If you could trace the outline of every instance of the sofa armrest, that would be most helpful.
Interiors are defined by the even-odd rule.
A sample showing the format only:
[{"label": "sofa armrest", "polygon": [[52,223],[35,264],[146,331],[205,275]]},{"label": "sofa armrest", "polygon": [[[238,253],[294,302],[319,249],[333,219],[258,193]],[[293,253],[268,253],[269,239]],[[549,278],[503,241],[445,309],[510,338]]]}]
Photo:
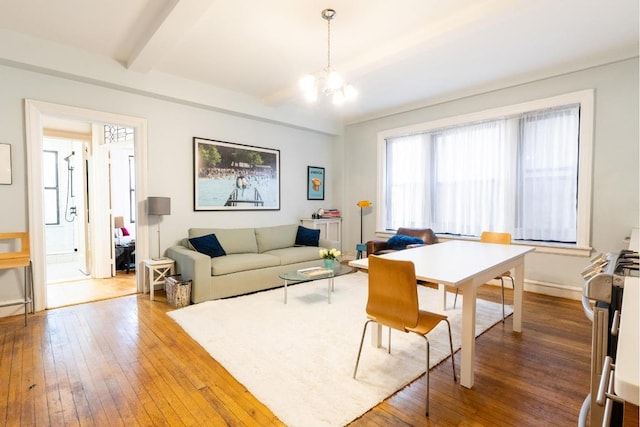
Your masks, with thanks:
[{"label": "sofa armrest", "polygon": [[381,240],[370,240],[372,241],[367,241],[366,244],[367,256],[374,254],[382,250],[384,250],[388,249],[388,245],[387,241]]},{"label": "sofa armrest", "polygon": [[208,285],[211,279],[211,258],[207,255],[203,254],[180,245],[176,245],[167,249],[167,254],[169,258],[175,260],[177,268],[177,273],[181,274],[184,279],[192,281],[192,291],[191,298],[193,302],[197,302],[209,299],[207,294],[209,289]]}]

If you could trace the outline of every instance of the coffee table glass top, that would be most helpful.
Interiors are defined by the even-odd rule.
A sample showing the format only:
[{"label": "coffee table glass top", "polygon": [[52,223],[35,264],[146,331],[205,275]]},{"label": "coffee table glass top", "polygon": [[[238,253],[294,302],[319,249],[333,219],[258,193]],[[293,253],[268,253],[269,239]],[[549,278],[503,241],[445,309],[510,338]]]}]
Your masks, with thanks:
[{"label": "coffee table glass top", "polygon": [[299,273],[298,270],[287,271],[279,274],[280,278],[287,281],[292,281],[299,282],[310,281],[335,277],[350,273],[353,271],[353,268],[348,266],[343,265],[339,265],[333,269],[332,273],[327,272],[326,274],[314,275],[312,276]]}]

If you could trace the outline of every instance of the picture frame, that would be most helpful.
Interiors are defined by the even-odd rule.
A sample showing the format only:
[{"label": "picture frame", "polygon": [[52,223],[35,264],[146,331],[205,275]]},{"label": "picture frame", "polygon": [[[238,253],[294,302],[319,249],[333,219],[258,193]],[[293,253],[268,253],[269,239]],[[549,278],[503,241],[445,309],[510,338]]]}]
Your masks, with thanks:
[{"label": "picture frame", "polygon": [[325,196],[325,167],[307,166],[307,200],[324,200]]},{"label": "picture frame", "polygon": [[280,150],[240,144],[197,137],[193,137],[193,146],[194,211],[233,211],[256,210],[280,210]]},{"label": "picture frame", "polygon": [[11,149],[11,145],[4,143],[0,143],[0,184],[5,185],[12,185],[12,168]]}]

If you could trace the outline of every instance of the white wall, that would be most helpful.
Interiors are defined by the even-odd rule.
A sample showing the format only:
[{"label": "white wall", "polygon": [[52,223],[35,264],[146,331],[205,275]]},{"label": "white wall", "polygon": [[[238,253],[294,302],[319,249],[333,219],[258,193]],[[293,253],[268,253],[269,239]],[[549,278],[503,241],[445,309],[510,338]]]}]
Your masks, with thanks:
[{"label": "white wall", "polygon": [[[255,226],[294,223],[321,207],[331,206],[340,208],[340,186],[335,180],[339,173],[332,163],[335,137],[329,135],[240,116],[130,93],[11,67],[0,65],[0,142],[12,144],[13,185],[0,185],[0,204],[12,207],[1,211],[0,231],[27,231],[28,219],[24,103],[25,98],[144,118],[148,120],[148,195],[172,197],[171,215],[162,217],[162,250],[184,238],[189,227],[217,226],[222,227]],[[277,211],[211,212],[193,212],[193,199],[192,140],[194,136],[281,150],[281,209]],[[325,201],[306,201],[306,173],[308,165],[325,167],[328,182],[325,191]],[[16,272],[0,270],[0,302],[20,296],[22,275]],[[20,307],[0,310],[0,316],[20,312]],[[150,234],[150,248],[156,248],[156,233]]]},{"label": "white wall", "polygon": [[[631,229],[638,226],[639,208],[639,155],[638,58],[538,81],[390,116],[347,126],[345,132],[345,182],[346,180],[344,206],[354,206],[359,199],[370,199],[376,204],[377,162],[377,132],[414,124],[562,94],[591,88],[595,88],[595,115],[591,246],[598,252],[618,251],[627,245],[622,240],[630,235]],[[567,288],[578,289],[582,284],[580,272],[588,263],[588,258],[534,253],[527,257],[526,276],[530,285],[540,282],[560,286],[559,295]],[[348,208],[346,222],[353,225],[343,237],[343,247],[354,247],[359,239],[359,210]],[[375,230],[375,214],[365,216],[365,240],[373,238]],[[552,289],[545,289],[549,293],[557,293]]]}]

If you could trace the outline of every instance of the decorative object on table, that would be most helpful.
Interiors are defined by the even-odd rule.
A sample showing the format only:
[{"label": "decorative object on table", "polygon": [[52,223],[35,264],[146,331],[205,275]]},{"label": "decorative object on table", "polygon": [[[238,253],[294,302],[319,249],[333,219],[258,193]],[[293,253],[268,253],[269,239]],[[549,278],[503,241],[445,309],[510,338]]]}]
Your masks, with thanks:
[{"label": "decorative object on table", "polygon": [[[162,216],[165,215],[170,215],[171,211],[171,199],[167,197],[147,197],[147,213],[150,215]],[[158,255],[156,259],[162,259],[160,249],[160,224],[161,218],[157,222],[158,248]]]},{"label": "decorative object on table", "polygon": [[360,231],[360,244],[364,243],[363,242],[363,210],[372,206],[372,203],[368,200],[361,200],[357,202],[357,206],[360,207],[361,224]]},{"label": "decorative object on table", "polygon": [[0,184],[4,184],[8,185],[12,184],[12,173],[11,150],[11,144],[0,144]]},{"label": "decorative object on table", "polygon": [[194,137],[194,211],[235,210],[280,210],[280,150],[231,143]]},{"label": "decorative object on table", "polygon": [[320,257],[323,258],[325,267],[331,269],[333,269],[335,265],[338,261],[338,257],[341,255],[341,252],[335,248],[329,249],[321,248],[319,252]]},{"label": "decorative object on table", "polygon": [[305,99],[309,102],[316,102],[319,92],[323,92],[326,96],[330,96],[334,105],[341,105],[344,101],[348,101],[353,99],[357,96],[357,92],[353,86],[344,82],[343,78],[331,67],[331,31],[330,22],[336,17],[336,11],[332,9],[324,9],[321,13],[321,17],[327,21],[328,32],[327,51],[327,67],[322,70],[304,77],[300,82],[300,86],[303,91]]},{"label": "decorative object on table", "polygon": [[324,200],[325,196],[325,170],[323,167],[307,166],[307,200]]}]

